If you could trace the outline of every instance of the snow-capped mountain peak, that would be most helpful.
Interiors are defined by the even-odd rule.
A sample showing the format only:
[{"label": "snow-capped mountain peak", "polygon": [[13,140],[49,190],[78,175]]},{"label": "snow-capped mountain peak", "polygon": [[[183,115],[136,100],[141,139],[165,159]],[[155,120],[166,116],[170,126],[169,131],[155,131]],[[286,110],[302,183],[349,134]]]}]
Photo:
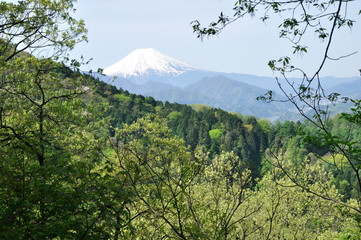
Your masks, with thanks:
[{"label": "snow-capped mountain peak", "polygon": [[151,48],[145,49],[137,49],[132,52],[127,56],[118,62],[104,69],[103,74],[110,76],[115,76],[127,78],[138,77],[151,74],[164,75],[170,75],[177,76],[185,72],[189,71],[196,70],[196,68],[180,61],[176,59],[169,57]]}]

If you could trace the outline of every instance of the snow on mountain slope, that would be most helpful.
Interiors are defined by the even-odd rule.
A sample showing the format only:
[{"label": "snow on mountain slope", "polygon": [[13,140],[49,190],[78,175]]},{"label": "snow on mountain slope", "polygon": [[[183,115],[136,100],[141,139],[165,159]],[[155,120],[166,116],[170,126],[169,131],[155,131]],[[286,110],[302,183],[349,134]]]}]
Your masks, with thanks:
[{"label": "snow on mountain slope", "polygon": [[190,71],[197,70],[196,68],[173,58],[167,56],[151,48],[145,49],[137,49],[132,52],[127,56],[118,62],[104,69],[103,74],[110,76],[116,76],[126,78],[135,78],[140,77],[151,74],[164,75],[170,75],[177,76],[185,72]]}]

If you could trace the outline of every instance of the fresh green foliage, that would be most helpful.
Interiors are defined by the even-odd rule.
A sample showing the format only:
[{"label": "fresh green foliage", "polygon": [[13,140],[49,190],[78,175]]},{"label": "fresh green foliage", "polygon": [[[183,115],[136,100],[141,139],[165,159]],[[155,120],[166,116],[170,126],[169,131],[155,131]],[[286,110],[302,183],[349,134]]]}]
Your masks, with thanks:
[{"label": "fresh green foliage", "polygon": [[221,130],[219,129],[213,129],[209,131],[209,133],[211,140],[218,142],[220,142],[221,138],[223,134]]},{"label": "fresh green foliage", "polygon": [[[360,129],[360,112],[361,106],[359,100],[350,100],[355,105],[351,109],[351,113],[342,114],[343,120],[329,121],[330,112],[329,108],[324,106],[326,102],[330,104],[339,104],[341,100],[346,102],[350,99],[337,93],[326,94],[319,77],[321,71],[327,61],[340,60],[355,53],[344,56],[331,57],[330,53],[335,32],[342,28],[353,28],[355,21],[349,17],[353,1],[334,0],[286,1],[240,0],[235,2],[233,17],[228,17],[221,13],[217,20],[204,29],[197,20],[192,22],[193,31],[201,38],[218,34],[228,25],[246,16],[254,16],[261,13],[261,20],[266,21],[273,15],[281,15],[281,21],[279,25],[279,37],[289,39],[294,55],[308,54],[308,47],[302,43],[304,38],[311,30],[325,45],[324,51],[316,71],[309,74],[299,67],[292,64],[291,56],[283,56],[275,60],[270,60],[268,64],[272,71],[277,72],[283,81],[276,76],[276,80],[287,101],[293,104],[298,112],[313,126],[294,132],[300,137],[289,141],[291,145],[287,146],[276,138],[276,143],[270,153],[274,158],[279,160],[277,166],[289,176],[290,172],[283,165],[284,154],[295,148],[297,143],[311,152],[321,161],[327,163],[327,169],[336,176],[336,184],[340,188],[345,187],[348,191],[342,190],[348,200],[351,196],[356,198],[359,206],[344,205],[361,214],[361,179],[360,175],[361,157],[361,148],[358,137],[355,138],[355,129]],[[257,99],[269,102],[277,101],[274,92],[270,91]],[[318,197],[342,204],[334,198],[326,196],[322,192],[310,191]],[[291,179],[296,185],[301,186],[304,190],[309,191],[307,184],[303,184],[301,179],[292,177]],[[295,82],[288,77],[291,72],[300,76],[301,82]],[[299,159],[305,153],[293,151],[291,159]],[[333,123],[344,125],[333,128]]]},{"label": "fresh green foliage", "polygon": [[[92,85],[89,79],[76,72],[72,71],[62,63],[54,63],[51,58],[57,59],[66,50],[72,48],[77,41],[83,39],[85,31],[83,23],[70,17],[73,1],[21,1],[16,4],[1,2],[0,15],[1,26],[0,73],[0,169],[1,173],[0,184],[0,239],[62,239],[107,238],[112,231],[109,226],[104,225],[105,218],[113,205],[108,205],[109,197],[106,193],[109,187],[96,171],[101,159],[101,148],[107,135],[106,121],[99,118],[103,105],[93,106],[91,98],[82,98],[91,91]],[[54,51],[50,57],[35,58],[31,53],[47,47]],[[118,194],[113,194],[112,199],[118,198]],[[30,53],[22,52],[26,48]],[[75,61],[72,67],[78,66]]]},{"label": "fresh green foliage", "polygon": [[[39,1],[25,0],[15,4],[0,2],[0,160],[0,239],[7,239],[360,239],[360,177],[360,101],[353,100],[355,106],[352,111],[325,121],[317,114],[315,124],[285,121],[272,124],[268,120],[234,114],[200,105],[190,106],[157,101],[150,97],[132,94],[79,73],[79,63],[74,60],[68,68],[60,56],[73,47],[76,42],[85,38],[84,23],[72,18],[69,13],[73,10],[73,1]],[[249,1],[239,1],[234,8],[252,14],[257,10]],[[289,30],[298,29],[301,23],[289,18],[282,27]],[[50,57],[34,58],[34,50],[51,49]],[[273,2],[272,9],[276,12],[284,11],[283,4]],[[226,24],[231,19],[222,15],[217,24]],[[283,58],[280,63],[287,67],[289,58]],[[334,100],[339,96],[334,93],[329,99]],[[336,22],[352,26],[353,22]],[[306,48],[298,46],[299,51],[306,52]],[[304,93],[307,98],[315,98]]]},{"label": "fresh green foliage", "polygon": [[[347,208],[340,210],[338,203],[341,197],[332,183],[332,177],[324,169],[322,165],[309,159],[302,162],[302,167],[298,168],[291,162],[292,154],[287,154],[290,160],[284,159],[283,167],[287,167],[288,176],[278,167],[272,168],[251,190],[251,173],[233,153],[222,153],[213,159],[198,150],[193,156],[182,140],[173,136],[163,120],[153,116],[147,116],[130,125],[125,125],[123,129],[117,129],[115,137],[111,140],[114,152],[110,155],[114,177],[121,180],[122,186],[130,188],[132,193],[127,204],[131,218],[131,230],[122,230],[121,237],[126,238],[148,236],[155,238],[198,239],[235,239],[239,238],[264,239],[285,239],[305,237],[323,239],[347,237],[359,238],[359,233],[353,232],[357,227],[357,222],[353,217],[355,211]],[[293,178],[301,179],[308,189],[294,184]],[[321,193],[335,201],[324,199],[320,200],[313,192]],[[357,210],[355,202],[350,201],[343,204]],[[271,158],[272,166],[278,166],[278,158]]]},{"label": "fresh green foliage", "polygon": [[74,47],[77,42],[86,40],[86,31],[84,21],[74,19],[70,14],[74,11],[73,6],[74,0],[23,0],[15,4],[0,1],[0,37],[1,41],[0,48],[0,56],[2,60],[7,61],[24,51],[28,51],[32,53],[36,51],[46,50],[51,57],[58,57]]}]

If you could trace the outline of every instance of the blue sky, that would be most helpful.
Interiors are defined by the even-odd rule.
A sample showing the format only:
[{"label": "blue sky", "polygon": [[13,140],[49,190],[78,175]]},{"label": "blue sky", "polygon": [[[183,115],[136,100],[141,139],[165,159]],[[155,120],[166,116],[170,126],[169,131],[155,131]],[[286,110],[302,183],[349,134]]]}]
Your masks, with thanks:
[{"label": "blue sky", "polygon": [[[230,14],[235,0],[105,0],[78,0],[75,6],[77,10],[75,17],[84,19],[89,32],[88,34],[89,42],[78,45],[71,56],[75,57],[82,56],[94,59],[88,67],[93,69],[104,68],[118,61],[137,48],[146,48],[151,47],[165,54],[197,67],[204,69],[217,71],[243,73],[264,76],[273,76],[267,65],[268,61],[292,53],[291,45],[287,40],[278,38],[278,32],[277,27],[281,18],[277,16],[265,24],[258,19],[260,15],[252,19],[245,18],[229,26],[218,36],[200,41],[192,31],[190,21],[198,20],[205,25],[217,18],[218,14],[222,11]],[[358,76],[358,71],[361,67],[361,17],[355,14],[353,19],[357,21],[352,30],[346,29],[336,35],[333,47],[333,56],[344,55],[358,50],[359,53],[341,61],[327,63],[321,75],[343,77]],[[325,46],[313,35],[309,35],[308,40],[310,54],[297,59],[297,63],[309,73],[313,72],[319,64],[320,57]],[[350,4],[349,12],[358,12],[361,8],[361,1]]]}]

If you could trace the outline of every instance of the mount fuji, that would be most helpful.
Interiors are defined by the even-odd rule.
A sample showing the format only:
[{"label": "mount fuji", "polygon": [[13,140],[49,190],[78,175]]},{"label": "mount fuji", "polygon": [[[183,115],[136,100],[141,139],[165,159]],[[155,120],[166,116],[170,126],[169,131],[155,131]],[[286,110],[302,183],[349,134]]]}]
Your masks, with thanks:
[{"label": "mount fuji", "polygon": [[143,84],[149,81],[165,83],[175,86],[182,87],[193,83],[199,80],[207,71],[204,71],[185,63],[171,57],[167,56],[152,48],[145,49],[136,49],[124,58],[103,70],[103,74],[113,77],[124,78],[129,80],[136,84]]},{"label": "mount fuji", "polygon": [[170,74],[176,76],[185,72],[195,70],[196,68],[182,62],[178,60],[167,56],[151,48],[145,49],[137,49],[132,52],[127,56],[118,62],[110,66],[104,70],[104,74],[112,76],[118,76],[126,78],[135,77],[142,75],[146,75],[151,73],[155,73],[163,75]]}]

